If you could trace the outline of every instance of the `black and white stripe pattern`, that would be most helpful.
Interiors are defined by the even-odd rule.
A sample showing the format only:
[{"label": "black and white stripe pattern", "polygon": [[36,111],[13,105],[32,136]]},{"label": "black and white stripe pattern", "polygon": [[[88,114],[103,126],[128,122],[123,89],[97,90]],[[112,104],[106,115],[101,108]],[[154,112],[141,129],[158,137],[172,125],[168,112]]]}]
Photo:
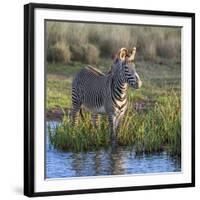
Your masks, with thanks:
[{"label": "black and white stripe pattern", "polygon": [[102,73],[96,69],[91,67],[87,67],[81,70],[76,76],[73,81],[72,86],[72,111],[71,113],[73,126],[77,123],[79,109],[83,106],[93,113],[93,122],[96,126],[98,119],[98,114],[107,114],[108,116],[111,132],[111,137],[114,138],[116,137],[116,130],[122,117],[123,117],[127,108],[127,89],[128,85],[134,88],[139,88],[141,85],[141,81],[139,77],[134,68],[134,64],[126,61],[122,61],[119,59],[113,64],[111,73],[107,74]]}]

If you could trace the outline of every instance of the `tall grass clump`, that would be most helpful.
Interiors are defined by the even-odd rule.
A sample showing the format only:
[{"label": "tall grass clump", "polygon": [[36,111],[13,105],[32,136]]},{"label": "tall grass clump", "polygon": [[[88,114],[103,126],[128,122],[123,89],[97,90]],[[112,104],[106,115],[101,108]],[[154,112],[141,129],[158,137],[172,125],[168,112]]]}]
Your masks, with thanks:
[{"label": "tall grass clump", "polygon": [[156,48],[157,55],[160,57],[172,59],[180,60],[181,54],[181,38],[178,38],[168,37],[163,40],[161,40],[158,44]]},{"label": "tall grass clump", "polygon": [[72,61],[78,61],[84,63],[93,64],[97,64],[99,60],[99,51],[94,45],[90,44],[86,44],[84,45],[72,45],[70,48],[72,55]]},{"label": "tall grass clump", "polygon": [[[146,111],[137,112],[133,109],[129,107],[128,111],[118,130],[117,140],[119,145],[134,146],[136,153],[144,153],[160,152],[164,150],[173,155],[180,156],[181,152],[181,111],[180,98],[173,90],[167,94],[158,98],[154,107]],[[72,127],[68,117],[64,117],[63,121],[56,126],[54,130],[49,127],[48,131],[50,138],[50,140],[54,147],[64,150],[77,151],[92,150],[110,145],[109,127],[107,119],[104,116],[100,121],[100,125],[98,128],[94,128],[91,123],[91,119],[88,113],[83,121],[79,121],[78,126]]]},{"label": "tall grass clump", "polygon": [[105,58],[110,57],[114,54],[117,53],[118,50],[123,47],[128,47],[126,48],[133,47],[135,44],[136,46],[136,37],[131,37],[131,32],[128,27],[118,26],[116,27],[112,26],[108,26],[104,25],[101,27],[96,27],[97,32],[96,33],[96,38],[100,38],[96,41],[99,41],[96,44],[100,50],[101,56]]},{"label": "tall grass clump", "polygon": [[48,126],[48,130],[49,136],[51,142],[54,147],[63,150],[78,151],[93,150],[97,149],[101,147],[105,147],[109,145],[109,135],[107,131],[107,122],[103,118],[101,125],[97,128],[92,126],[90,118],[91,117],[87,114],[85,117],[84,122],[80,122],[77,126],[73,127],[72,126],[69,120],[70,119],[65,116],[64,115],[63,121],[54,127],[54,131],[50,126]]},{"label": "tall grass clump", "polygon": [[67,46],[63,43],[57,43],[54,45],[49,47],[47,51],[47,60],[48,62],[57,63],[55,62],[61,63],[65,63],[63,64],[70,62],[71,57],[71,53],[69,47],[70,46]]},{"label": "tall grass clump", "polygon": [[149,153],[154,152],[159,152],[165,150],[174,155],[181,155],[181,111],[180,98],[173,90],[171,93],[164,96],[158,98],[154,108],[147,111],[143,113],[135,112],[133,110],[129,110],[127,116],[124,121],[124,122],[120,128],[119,133],[119,142],[123,145],[134,144],[136,148],[136,152],[140,153],[141,152]]}]

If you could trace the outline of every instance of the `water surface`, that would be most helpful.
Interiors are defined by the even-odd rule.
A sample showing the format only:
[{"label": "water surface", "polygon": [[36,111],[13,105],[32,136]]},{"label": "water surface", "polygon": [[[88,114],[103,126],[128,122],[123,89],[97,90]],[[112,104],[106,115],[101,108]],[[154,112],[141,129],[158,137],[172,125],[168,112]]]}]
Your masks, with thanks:
[{"label": "water surface", "polygon": [[[55,149],[53,147],[50,143],[48,138],[48,134],[46,134],[46,178],[55,178],[74,177],[91,176],[114,175],[139,174],[153,173],[174,172],[181,172],[181,164],[179,158],[170,157],[166,152],[158,153],[136,155],[133,147],[122,147],[101,149],[96,151],[92,151],[76,153],[72,152],[66,152]],[[55,122],[50,122],[52,124]]]}]

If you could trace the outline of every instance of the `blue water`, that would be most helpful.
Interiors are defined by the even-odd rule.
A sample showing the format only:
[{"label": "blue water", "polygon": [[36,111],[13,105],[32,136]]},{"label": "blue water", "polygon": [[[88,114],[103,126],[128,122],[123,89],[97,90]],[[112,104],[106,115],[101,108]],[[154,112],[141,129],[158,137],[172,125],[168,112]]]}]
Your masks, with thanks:
[{"label": "blue water", "polygon": [[92,151],[76,153],[72,152],[65,152],[54,149],[50,143],[47,135],[46,140],[46,178],[54,178],[75,177],[90,176],[113,175],[140,174],[152,173],[173,172],[181,172],[181,164],[179,158],[173,158],[166,154],[166,152],[149,154],[135,155],[134,148],[122,147],[102,149],[96,151]]}]

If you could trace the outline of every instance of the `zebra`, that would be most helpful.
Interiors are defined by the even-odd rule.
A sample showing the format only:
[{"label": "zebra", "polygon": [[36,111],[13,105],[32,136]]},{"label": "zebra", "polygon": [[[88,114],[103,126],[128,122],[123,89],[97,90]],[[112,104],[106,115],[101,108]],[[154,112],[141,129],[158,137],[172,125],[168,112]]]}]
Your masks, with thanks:
[{"label": "zebra", "polygon": [[79,72],[78,72],[73,80],[72,85],[72,111],[71,109],[72,125],[74,126],[77,124],[78,114],[82,106],[83,106],[91,112],[94,125],[96,125],[98,118],[99,114],[107,114],[109,122],[110,130],[111,141],[115,141],[116,137],[116,131],[118,127],[120,122],[124,115],[127,109],[127,89],[129,84],[133,89],[137,89],[142,86],[142,82],[140,78],[135,69],[135,65],[133,62],[136,51],[135,46],[130,53],[126,48],[121,48],[116,55],[113,64],[109,73],[105,74],[97,69],[90,66],[84,68]]}]

